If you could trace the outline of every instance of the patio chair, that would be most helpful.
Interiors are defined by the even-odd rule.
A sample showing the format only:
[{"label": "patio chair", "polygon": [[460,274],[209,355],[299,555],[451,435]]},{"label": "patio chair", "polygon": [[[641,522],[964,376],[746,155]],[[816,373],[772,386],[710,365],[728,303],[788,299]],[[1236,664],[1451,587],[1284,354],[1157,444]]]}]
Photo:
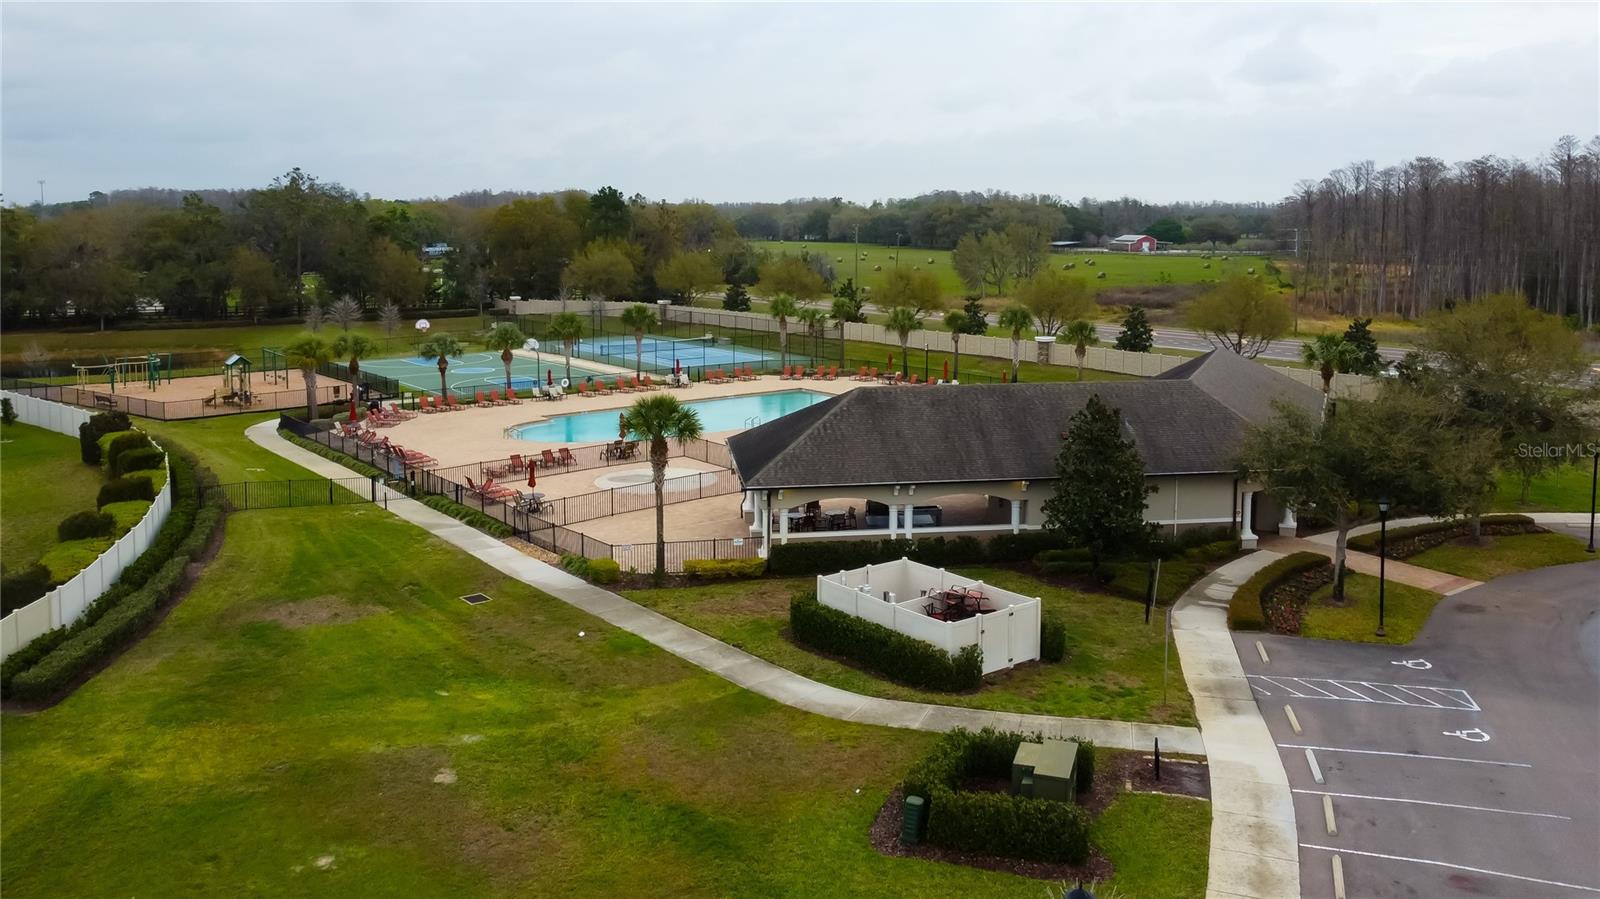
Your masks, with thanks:
[{"label": "patio chair", "polygon": [[833,364],[830,368],[828,373],[824,379],[831,381],[837,379],[839,371],[839,366]]},{"label": "patio chair", "polygon": [[527,461],[519,454],[512,454],[510,457],[510,472],[524,472],[528,469]]},{"label": "patio chair", "polygon": [[446,398],[446,408],[450,411],[459,411],[466,408],[465,404],[457,401],[454,394],[449,394]]},{"label": "patio chair", "polygon": [[647,373],[643,375],[643,387],[647,390],[653,390],[657,389],[657,385],[654,383],[650,374]]},{"label": "patio chair", "polygon": [[416,417],[416,413],[402,408],[398,402],[390,402],[388,411],[390,416],[396,418],[403,420],[408,420]]},{"label": "patio chair", "polygon": [[620,451],[620,457],[624,459],[635,458],[637,453],[637,442],[626,441],[621,444]]},{"label": "patio chair", "polygon": [[921,376],[917,374],[912,374],[909,381],[910,385],[917,385],[921,383]]},{"label": "patio chair", "polygon": [[608,388],[603,380],[596,380],[591,386],[596,395],[603,396],[609,395],[612,391]]},{"label": "patio chair", "polygon": [[543,449],[537,463],[543,467],[549,468],[558,466],[558,462],[552,450],[548,449]]},{"label": "patio chair", "polygon": [[502,500],[518,496],[520,492],[512,487],[495,484],[492,478],[485,480],[480,489],[484,498]]},{"label": "patio chair", "polygon": [[631,388],[625,385],[621,378],[617,378],[615,381],[615,391],[621,393],[632,392]]},{"label": "patio chair", "polygon": [[564,466],[569,466],[577,464],[577,460],[568,448],[563,447],[558,450],[558,456],[560,464]]},{"label": "patio chair", "polygon": [[503,398],[503,402],[508,405],[517,405],[521,403],[521,399],[517,395],[516,391],[514,389],[510,390],[507,390]]}]

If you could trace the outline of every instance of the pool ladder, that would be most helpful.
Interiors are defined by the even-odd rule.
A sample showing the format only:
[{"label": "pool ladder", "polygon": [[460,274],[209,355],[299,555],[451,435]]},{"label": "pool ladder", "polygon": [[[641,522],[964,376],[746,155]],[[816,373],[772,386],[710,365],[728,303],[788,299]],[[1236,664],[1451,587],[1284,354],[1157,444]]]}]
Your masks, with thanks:
[{"label": "pool ladder", "polygon": [[744,429],[748,430],[762,423],[762,418],[759,416],[753,416],[744,420]]}]

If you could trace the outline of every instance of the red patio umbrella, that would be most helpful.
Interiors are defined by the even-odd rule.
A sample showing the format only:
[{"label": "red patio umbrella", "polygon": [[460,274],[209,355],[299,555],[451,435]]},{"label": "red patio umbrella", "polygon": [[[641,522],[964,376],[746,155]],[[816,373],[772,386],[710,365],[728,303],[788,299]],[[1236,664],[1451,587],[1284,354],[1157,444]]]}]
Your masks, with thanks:
[{"label": "red patio umbrella", "polygon": [[553,386],[553,369],[547,369],[547,385]]},{"label": "red patio umbrella", "polygon": [[536,470],[530,459],[528,466],[528,478],[527,485],[530,489],[530,490],[536,487]]}]

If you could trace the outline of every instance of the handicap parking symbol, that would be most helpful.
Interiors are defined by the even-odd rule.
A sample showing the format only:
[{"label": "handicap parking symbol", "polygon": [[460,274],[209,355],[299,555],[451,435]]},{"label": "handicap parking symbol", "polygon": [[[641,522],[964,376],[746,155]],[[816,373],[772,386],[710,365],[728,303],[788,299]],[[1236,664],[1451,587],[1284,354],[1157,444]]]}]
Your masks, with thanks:
[{"label": "handicap parking symbol", "polygon": [[1482,742],[1488,742],[1491,738],[1490,734],[1478,728],[1449,732],[1441,732],[1446,736],[1453,736],[1471,742],[1481,743]]},{"label": "handicap parking symbol", "polygon": [[1399,660],[1390,662],[1393,665],[1398,665],[1417,670],[1428,670],[1432,668],[1432,664],[1424,659],[1412,659],[1408,660]]}]

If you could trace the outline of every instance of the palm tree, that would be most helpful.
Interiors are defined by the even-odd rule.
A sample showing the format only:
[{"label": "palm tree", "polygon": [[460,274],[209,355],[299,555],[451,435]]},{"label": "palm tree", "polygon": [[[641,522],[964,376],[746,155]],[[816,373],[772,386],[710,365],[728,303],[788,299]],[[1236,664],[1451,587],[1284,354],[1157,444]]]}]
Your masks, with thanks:
[{"label": "palm tree", "polygon": [[1311,342],[1303,344],[1302,353],[1303,361],[1310,367],[1318,369],[1322,380],[1324,397],[1323,407],[1325,411],[1331,395],[1331,385],[1336,372],[1349,372],[1361,364],[1361,348],[1346,340],[1344,334],[1324,334],[1316,336]]},{"label": "palm tree", "polygon": [[564,350],[566,374],[565,378],[570,384],[571,378],[571,358],[576,342],[582,338],[584,331],[584,323],[582,317],[574,312],[564,312],[551,317],[546,330],[550,338],[562,341]]},{"label": "palm tree", "polygon": [[359,361],[372,355],[378,350],[377,342],[363,335],[346,332],[338,336],[331,345],[331,355],[336,358],[348,358],[349,379],[351,386],[349,419],[353,424],[357,418],[357,396],[359,380]]},{"label": "palm tree", "polygon": [[946,329],[950,332],[954,351],[954,371],[953,380],[960,381],[959,367],[960,359],[959,341],[966,328],[971,324],[971,317],[964,311],[957,311],[953,310],[946,313],[943,323]]},{"label": "palm tree", "polygon": [[321,339],[309,333],[303,335],[282,349],[288,364],[301,370],[306,391],[308,422],[316,417],[317,395],[317,371],[318,367],[331,361],[333,357],[329,345]]},{"label": "palm tree", "polygon": [[787,321],[798,314],[798,308],[793,297],[787,294],[779,293],[772,298],[769,303],[769,314],[777,320],[779,328],[781,363],[787,368]]},{"label": "palm tree", "polygon": [[897,306],[890,310],[887,318],[886,327],[898,335],[902,352],[902,376],[908,372],[908,363],[907,358],[909,337],[911,332],[922,328],[922,323],[914,309],[908,306]]},{"label": "palm tree", "polygon": [[642,370],[642,342],[646,333],[651,329],[658,326],[659,322],[655,313],[647,306],[641,303],[636,303],[624,309],[620,319],[621,323],[632,330],[636,341],[636,374]]},{"label": "palm tree", "polygon": [[450,357],[458,358],[462,356],[464,349],[454,336],[447,333],[440,333],[430,337],[419,346],[418,355],[425,360],[436,361],[441,380],[441,398],[448,398],[448,385],[446,375]]},{"label": "palm tree", "polygon": [[1077,381],[1083,381],[1083,366],[1088,347],[1100,343],[1094,324],[1082,319],[1069,323],[1062,332],[1062,339],[1073,346],[1077,362]]},{"label": "palm tree", "polygon": [[701,436],[702,424],[698,414],[669,394],[654,394],[637,400],[622,415],[622,425],[633,440],[648,441],[656,510],[656,559],[655,576],[658,580],[665,575],[666,559],[664,532],[664,482],[669,450],[668,440],[676,441],[680,446]]},{"label": "palm tree", "polygon": [[514,359],[513,350],[522,347],[527,337],[515,323],[503,322],[494,327],[485,338],[484,342],[487,349],[500,352],[506,375],[506,390],[508,395],[513,395],[512,370]]},{"label": "palm tree", "polygon": [[812,355],[817,356],[816,344],[827,324],[828,312],[819,308],[808,307],[799,310],[796,317],[802,324],[806,333],[813,341]]},{"label": "palm tree", "polygon": [[1033,325],[1032,313],[1025,307],[1019,304],[1012,304],[1001,311],[998,317],[998,324],[1001,328],[1010,330],[1012,345],[1012,365],[1011,380],[1016,383],[1019,375],[1020,351],[1022,334]]}]

